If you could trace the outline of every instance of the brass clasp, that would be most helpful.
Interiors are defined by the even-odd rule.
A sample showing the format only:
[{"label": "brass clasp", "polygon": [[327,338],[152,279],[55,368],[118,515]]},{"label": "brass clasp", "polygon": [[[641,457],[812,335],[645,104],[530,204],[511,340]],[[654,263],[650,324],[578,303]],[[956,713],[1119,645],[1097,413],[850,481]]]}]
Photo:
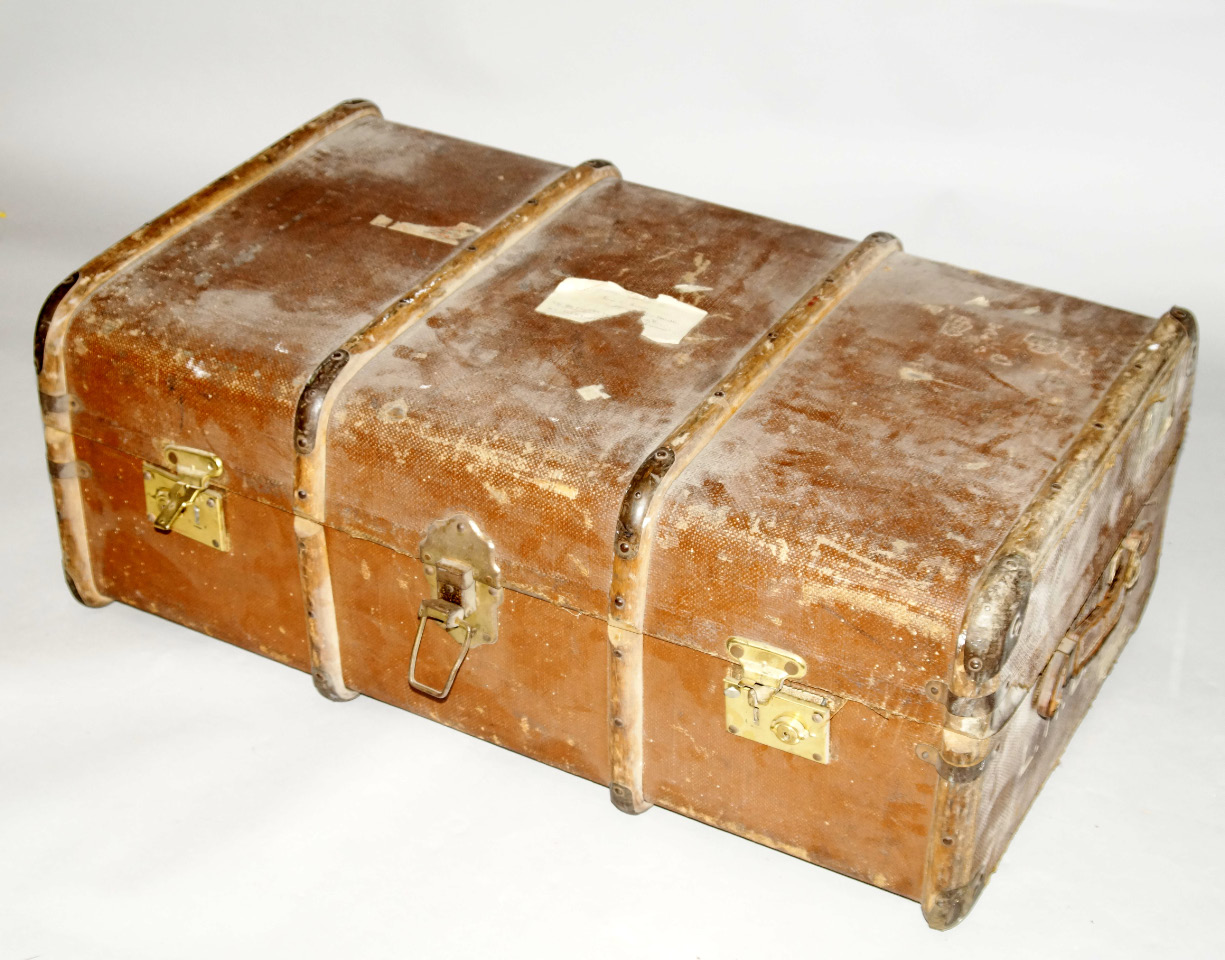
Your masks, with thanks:
[{"label": "brass clasp", "polygon": [[739,637],[731,637],[726,644],[728,652],[738,663],[724,680],[726,729],[732,734],[824,764],[830,761],[829,721],[833,711],[828,699],[810,695],[783,685],[805,675],[807,668],[803,659],[780,648]]},{"label": "brass clasp", "polygon": [[223,466],[220,457],[206,451],[170,445],[165,450],[166,460],[173,466],[171,471],[147,462],[143,466],[146,513],[158,533],[174,532],[224,552],[230,549],[224,516],[224,499],[222,490],[210,488],[209,482],[222,474]]},{"label": "brass clasp", "polygon": [[[411,688],[439,700],[447,698],[471,647],[497,642],[497,608],[501,601],[500,572],[493,558],[493,545],[469,518],[458,515],[430,527],[420,549],[424,570],[432,594],[419,605],[417,630],[411,655],[408,680]],[[431,621],[437,623],[461,648],[443,687],[433,687],[418,679],[416,673],[418,656],[427,625]]]}]

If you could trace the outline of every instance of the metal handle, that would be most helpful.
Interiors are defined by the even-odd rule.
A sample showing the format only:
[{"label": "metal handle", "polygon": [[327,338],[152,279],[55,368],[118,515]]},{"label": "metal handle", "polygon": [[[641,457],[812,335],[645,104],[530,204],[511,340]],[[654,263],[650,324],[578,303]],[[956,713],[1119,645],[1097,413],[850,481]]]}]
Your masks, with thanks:
[{"label": "metal handle", "polygon": [[[409,683],[413,689],[439,700],[446,699],[471,646],[473,628],[463,621],[464,611],[460,605],[441,599],[431,598],[422,602],[418,614],[419,622],[410,662]],[[418,680],[415,674],[418,655],[426,625],[431,620],[439,622],[450,637],[450,630],[461,628],[465,631],[459,655],[452,668],[445,684],[440,690]]]},{"label": "metal handle", "polygon": [[1108,587],[1092,611],[1070,628],[1052,655],[1035,686],[1034,703],[1036,712],[1044,719],[1051,719],[1061,706],[1066,687],[1102,649],[1122,617],[1127,593],[1139,577],[1142,559],[1151,539],[1151,529],[1132,530],[1123,541],[1107,569]]}]

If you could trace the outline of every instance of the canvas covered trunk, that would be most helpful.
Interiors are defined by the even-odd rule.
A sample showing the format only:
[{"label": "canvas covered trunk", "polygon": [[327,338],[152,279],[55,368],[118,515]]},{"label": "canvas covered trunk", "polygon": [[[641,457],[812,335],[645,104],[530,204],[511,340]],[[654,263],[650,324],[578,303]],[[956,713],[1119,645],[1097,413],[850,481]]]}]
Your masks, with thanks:
[{"label": "canvas covered trunk", "polygon": [[605,785],[627,813],[658,804],[919,901],[930,924],[947,927],[965,915],[1135,624],[1153,581],[1174,462],[1186,424],[1195,354],[1194,320],[1180,307],[1155,320],[910,256],[884,232],[856,242],[628,183],[604,160],[568,168],[389,123],[364,100],[326,112],[89,263],[55,289],[38,320],[35,353],[68,584],[85,603],[127,602],[311,673],[320,692],[339,701],[365,693]]}]

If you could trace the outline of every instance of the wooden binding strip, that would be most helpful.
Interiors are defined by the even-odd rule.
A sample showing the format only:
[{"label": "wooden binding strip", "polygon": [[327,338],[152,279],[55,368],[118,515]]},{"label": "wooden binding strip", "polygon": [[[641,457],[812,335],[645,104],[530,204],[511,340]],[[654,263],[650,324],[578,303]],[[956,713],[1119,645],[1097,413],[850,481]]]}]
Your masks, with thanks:
[{"label": "wooden binding strip", "polygon": [[312,673],[317,689],[331,700],[348,700],[358,695],[344,683],[332,585],[328,566],[324,524],[326,513],[326,439],[331,412],[341,391],[360,369],[402,333],[440,306],[444,300],[540,225],[596,183],[619,176],[617,169],[606,161],[592,160],[566,171],[465,246],[410,292],[401,297],[322,361],[301,392],[295,419],[295,524],[310,645]]},{"label": "wooden binding strip", "polygon": [[803,341],[871,271],[902,246],[890,233],[870,234],[764,333],[715,388],[649,456],[634,475],[620,510],[614,544],[613,575],[609,594],[608,647],[610,788],[612,803],[626,813],[640,813],[651,805],[643,796],[643,627],[648,587],[648,572],[656,521],[671,484],[723,426]]},{"label": "wooden binding strip", "polygon": [[[280,166],[340,128],[360,118],[381,115],[378,107],[366,100],[348,100],[317,117],[107,249],[57,286],[40,312],[34,338],[34,359],[39,382],[49,463],[63,466],[76,462],[64,349],[72,318],[87,299],[112,278],[198,221],[256,184]],[[75,596],[87,605],[100,606],[110,602],[97,585],[90,560],[82,495],[78,473],[61,469],[52,477],[66,575]]]}]

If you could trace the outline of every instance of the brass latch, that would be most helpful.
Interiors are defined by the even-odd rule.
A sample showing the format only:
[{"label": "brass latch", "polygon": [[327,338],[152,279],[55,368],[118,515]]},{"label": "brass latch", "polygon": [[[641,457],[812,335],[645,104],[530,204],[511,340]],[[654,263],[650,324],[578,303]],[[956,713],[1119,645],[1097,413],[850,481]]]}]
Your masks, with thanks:
[{"label": "brass latch", "polygon": [[732,734],[825,764],[830,763],[830,744],[829,723],[832,711],[828,700],[793,689],[784,689],[785,682],[803,677],[807,669],[804,659],[779,648],[738,637],[727,640],[727,650],[738,664],[724,681],[726,727]]},{"label": "brass latch", "polygon": [[221,551],[228,551],[230,546],[225,523],[223,491],[209,487],[209,482],[221,475],[223,467],[220,457],[206,451],[169,445],[165,450],[166,459],[172,466],[173,472],[149,463],[143,465],[146,512],[155,529],[161,533],[177,533]]},{"label": "brass latch", "polygon": [[[497,608],[501,601],[500,571],[493,557],[493,544],[484,537],[471,519],[460,514],[430,527],[420,547],[422,564],[432,595],[421,602],[418,613],[419,620],[410,660],[409,683],[412,689],[440,700],[447,697],[471,646],[491,644],[497,641]],[[416,678],[418,656],[427,624],[436,622],[461,647],[446,681],[441,688],[433,687]]]}]

